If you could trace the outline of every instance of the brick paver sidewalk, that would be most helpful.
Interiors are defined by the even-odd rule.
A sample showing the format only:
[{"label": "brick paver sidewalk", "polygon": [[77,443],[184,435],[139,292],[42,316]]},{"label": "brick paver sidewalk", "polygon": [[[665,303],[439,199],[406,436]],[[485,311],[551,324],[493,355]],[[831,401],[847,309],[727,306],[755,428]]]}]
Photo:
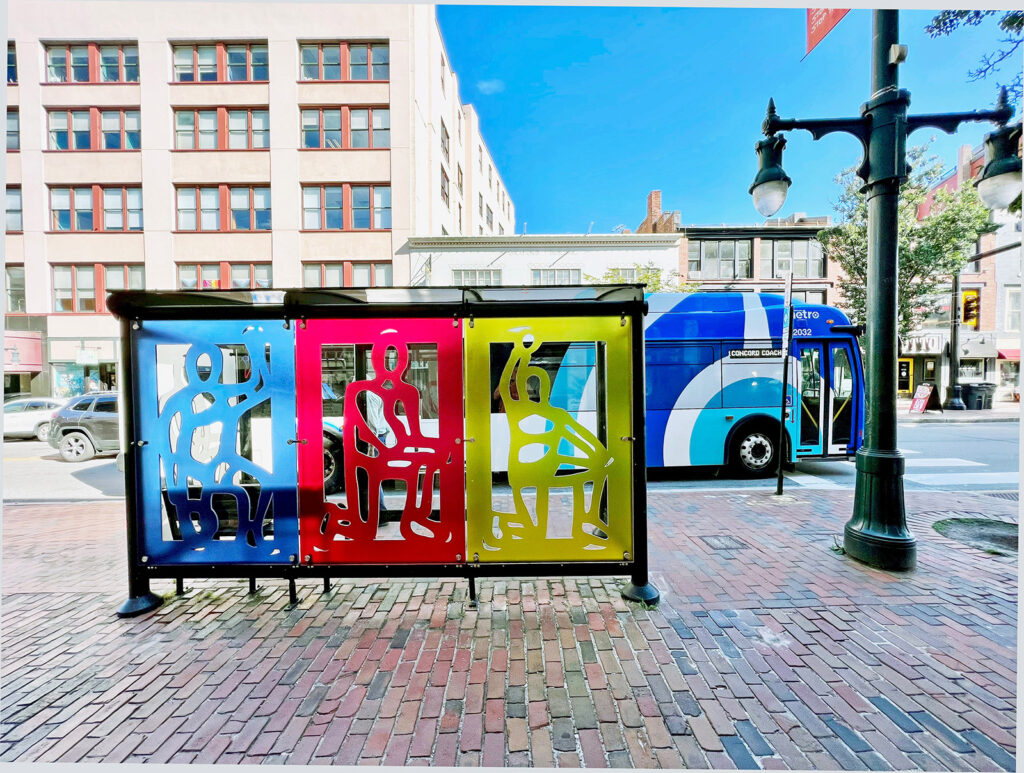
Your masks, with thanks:
[{"label": "brick paver sidewalk", "polygon": [[[851,510],[851,491],[797,491],[781,499],[766,492],[650,494],[652,576],[664,595],[661,607],[650,611],[620,600],[621,579],[581,578],[481,581],[479,609],[467,608],[465,581],[338,581],[327,595],[317,583],[301,583],[299,607],[288,609],[286,582],[268,581],[250,598],[245,581],[194,581],[185,595],[140,618],[120,621],[113,614],[125,594],[123,514],[115,504],[8,507],[4,513],[1,761],[266,762],[295,763],[846,769],[1012,770],[1015,763],[1017,559],[987,554],[937,535],[931,523],[962,511],[1015,522],[1016,504],[979,494],[907,493],[921,568],[905,577],[871,570],[829,550]],[[173,582],[158,581],[155,591],[173,594]]]}]

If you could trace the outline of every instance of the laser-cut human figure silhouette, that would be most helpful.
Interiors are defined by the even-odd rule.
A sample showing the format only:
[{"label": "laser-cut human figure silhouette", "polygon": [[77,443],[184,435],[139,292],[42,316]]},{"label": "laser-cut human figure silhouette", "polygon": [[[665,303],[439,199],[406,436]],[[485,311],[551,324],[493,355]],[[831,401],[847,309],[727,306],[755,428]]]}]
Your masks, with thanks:
[{"label": "laser-cut human figure silhouette", "polygon": [[[331,518],[333,530],[352,540],[372,540],[376,538],[381,506],[380,487],[384,481],[403,481],[407,487],[400,524],[400,534],[405,540],[438,539],[447,542],[453,538],[451,527],[431,519],[434,477],[444,463],[450,463],[451,456],[438,438],[427,437],[420,428],[420,396],[416,387],[402,379],[410,365],[407,344],[395,334],[385,334],[374,344],[371,354],[374,372],[373,379],[349,382],[345,390],[343,440],[348,518]],[[384,421],[396,441],[390,446],[380,438],[380,426],[371,426],[367,414],[381,409]],[[365,471],[368,491],[366,521],[360,516],[357,467]],[[367,415],[360,410],[359,398],[366,393]],[[370,406],[375,397],[380,400],[381,406]],[[398,417],[400,412],[406,419],[408,427]],[[389,366],[389,352],[393,352],[393,361]],[[331,503],[328,507],[342,509]]]},{"label": "laser-cut human figure silhouette", "polygon": [[[236,383],[220,383],[223,369],[223,354],[217,344],[198,342],[191,345],[185,355],[185,384],[168,398],[159,415],[158,423],[160,435],[155,441],[167,476],[165,502],[173,509],[181,539],[188,550],[201,547],[217,535],[221,525],[213,504],[213,496],[230,496],[235,499],[239,525],[234,539],[254,547],[262,543],[262,524],[273,499],[273,491],[261,486],[257,500],[253,502],[247,489],[232,482],[238,472],[257,481],[268,471],[238,453],[236,446],[241,418],[257,404],[269,398],[270,366],[259,347],[257,356],[250,356],[251,368],[246,379]],[[196,460],[191,451],[196,431],[211,433],[218,422],[222,425],[218,452],[208,461]],[[206,373],[200,372],[199,361],[205,356],[211,365]],[[199,492],[199,499],[191,498],[189,490],[190,478]],[[177,438],[172,440],[172,433],[176,428]]]},{"label": "laser-cut human figure silhouette", "polygon": [[[492,533],[485,536],[485,544],[500,548],[501,543],[517,538],[527,540],[545,540],[547,533],[551,488],[572,487],[573,519],[572,539],[581,544],[605,547],[605,526],[600,518],[601,501],[608,478],[607,469],[613,460],[608,451],[595,435],[563,409],[550,405],[550,378],[543,368],[530,364],[531,355],[540,347],[541,341],[531,335],[528,328],[516,328],[518,335],[500,378],[498,389],[508,420],[510,435],[508,477],[513,497],[515,514],[498,513],[499,536]],[[520,461],[520,451],[539,444],[545,448],[542,456],[534,461]],[[522,490],[536,488],[536,521],[532,518]],[[545,419],[545,429],[538,433],[528,429],[529,419],[536,416]],[[558,450],[564,441],[580,451],[583,456],[566,456]],[[556,475],[563,463],[578,468],[571,473]],[[534,380],[536,399],[530,398],[529,382]],[[588,506],[584,495],[588,484],[592,487]]]}]

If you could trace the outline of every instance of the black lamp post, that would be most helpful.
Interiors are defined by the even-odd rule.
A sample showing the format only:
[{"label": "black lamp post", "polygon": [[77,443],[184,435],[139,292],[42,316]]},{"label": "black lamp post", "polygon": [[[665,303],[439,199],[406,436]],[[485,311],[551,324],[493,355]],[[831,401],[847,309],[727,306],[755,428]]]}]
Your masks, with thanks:
[{"label": "black lamp post", "polygon": [[[846,132],[860,139],[864,149],[863,162],[857,171],[868,199],[868,259],[866,333],[866,392],[867,416],[864,443],[858,452],[854,514],[845,527],[844,547],[848,555],[874,567],[906,571],[916,566],[916,541],[907,528],[903,488],[904,458],[896,446],[896,406],[898,202],[900,185],[907,179],[906,136],[917,128],[932,127],[951,133],[964,121],[993,121],[1003,128],[1013,114],[1003,89],[995,110],[964,113],[907,116],[910,92],[898,88],[898,65],[906,59],[907,48],[898,44],[898,10],[873,11],[871,98],[862,106],[860,118],[799,120],[779,118],[771,100],[762,129],[767,139],[756,144],[761,167],[751,191],[757,210],[768,218],[782,207],[790,182],[780,166],[784,138],[776,132],[791,129],[808,129],[815,140],[834,132]],[[1012,201],[1020,191],[1020,162],[1010,134],[1020,126],[995,132],[1003,139],[993,139],[999,163],[989,162],[1002,180],[991,174],[982,179]],[[1004,158],[1011,146],[1016,165]]]}]

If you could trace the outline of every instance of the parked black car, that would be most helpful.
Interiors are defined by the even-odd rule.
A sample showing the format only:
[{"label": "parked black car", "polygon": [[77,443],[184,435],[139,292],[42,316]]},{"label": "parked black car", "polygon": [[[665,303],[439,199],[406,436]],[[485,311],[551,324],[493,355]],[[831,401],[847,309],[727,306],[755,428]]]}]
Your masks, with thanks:
[{"label": "parked black car", "polygon": [[98,453],[117,452],[120,445],[118,411],[118,396],[116,392],[95,392],[72,399],[56,413],[51,423],[48,441],[51,446],[59,450],[61,457],[67,462],[79,462],[89,460]]}]

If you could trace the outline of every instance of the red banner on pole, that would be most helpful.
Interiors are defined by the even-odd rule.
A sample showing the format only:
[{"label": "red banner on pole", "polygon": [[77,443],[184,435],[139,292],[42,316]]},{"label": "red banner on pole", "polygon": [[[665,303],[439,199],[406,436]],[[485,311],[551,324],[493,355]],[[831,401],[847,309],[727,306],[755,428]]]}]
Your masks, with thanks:
[{"label": "red banner on pole", "polygon": [[805,56],[830,32],[849,11],[849,9],[815,9],[807,8],[807,46]]}]

